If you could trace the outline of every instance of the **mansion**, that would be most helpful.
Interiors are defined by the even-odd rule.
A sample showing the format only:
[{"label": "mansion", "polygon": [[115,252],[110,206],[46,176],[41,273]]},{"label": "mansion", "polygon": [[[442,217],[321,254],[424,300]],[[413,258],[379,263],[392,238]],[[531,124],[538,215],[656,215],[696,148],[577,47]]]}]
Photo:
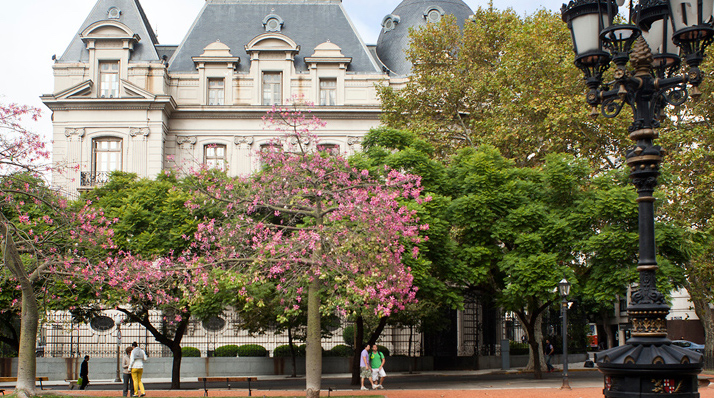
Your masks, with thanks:
[{"label": "mansion", "polygon": [[327,123],[317,132],[323,145],[348,155],[360,150],[361,137],[380,123],[380,104],[377,94],[377,86],[399,87],[405,83],[411,66],[405,57],[409,28],[436,22],[445,14],[454,14],[462,25],[474,12],[460,0],[404,0],[384,19],[377,45],[365,44],[346,13],[341,0],[207,0],[180,44],[160,44],[138,0],[98,0],[64,53],[54,64],[54,88],[52,94],[42,95],[42,101],[52,111],[54,151],[53,162],[65,168],[53,175],[53,184],[72,194],[104,183],[112,171],[118,170],[135,173],[140,177],[153,178],[164,170],[185,170],[202,165],[226,168],[231,175],[246,175],[256,170],[254,154],[277,134],[265,127],[262,117],[275,105],[284,105],[295,97],[314,105],[312,113]]}]

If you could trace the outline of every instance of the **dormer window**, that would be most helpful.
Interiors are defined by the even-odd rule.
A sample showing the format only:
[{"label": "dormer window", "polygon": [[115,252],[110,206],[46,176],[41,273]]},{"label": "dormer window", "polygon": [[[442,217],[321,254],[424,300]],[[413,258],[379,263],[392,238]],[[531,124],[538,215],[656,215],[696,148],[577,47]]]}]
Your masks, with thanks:
[{"label": "dormer window", "polygon": [[431,6],[426,9],[423,15],[427,22],[432,23],[438,23],[441,19],[444,14],[444,10],[440,7],[435,5]]},{"label": "dormer window", "polygon": [[111,7],[107,12],[107,19],[119,19],[122,13],[119,9],[115,7]]},{"label": "dormer window", "polygon": [[395,15],[390,14],[390,15],[385,16],[382,22],[383,31],[388,32],[395,29],[397,24],[400,22],[400,17]]},{"label": "dormer window", "polygon": [[279,16],[275,14],[270,14],[264,18],[262,22],[266,32],[280,32],[284,24],[283,19]]}]

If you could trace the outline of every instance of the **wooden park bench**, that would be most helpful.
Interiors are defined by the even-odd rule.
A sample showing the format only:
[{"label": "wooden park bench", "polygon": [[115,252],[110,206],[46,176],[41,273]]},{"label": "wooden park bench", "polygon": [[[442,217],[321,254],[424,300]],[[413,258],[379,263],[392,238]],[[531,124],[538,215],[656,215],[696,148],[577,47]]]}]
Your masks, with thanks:
[{"label": "wooden park bench", "polygon": [[248,382],[248,388],[249,396],[252,396],[251,381],[256,381],[258,377],[198,377],[198,382],[203,382],[204,390],[204,396],[208,396],[207,383],[222,382],[226,382],[229,390],[232,388],[230,383],[243,382]]},{"label": "wooden park bench", "polygon": [[[17,377],[0,377],[0,383],[6,383],[17,382]],[[38,381],[40,385],[41,390],[43,390],[43,387],[42,382],[44,381],[48,381],[48,377],[44,376],[40,376],[36,377],[36,381]],[[4,396],[4,390],[0,390],[0,393],[1,391]]]}]

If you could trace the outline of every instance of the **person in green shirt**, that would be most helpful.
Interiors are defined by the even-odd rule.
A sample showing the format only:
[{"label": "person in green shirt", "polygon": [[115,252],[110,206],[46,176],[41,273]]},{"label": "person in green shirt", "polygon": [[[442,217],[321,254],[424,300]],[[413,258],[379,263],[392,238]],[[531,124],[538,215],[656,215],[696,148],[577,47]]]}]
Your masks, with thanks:
[{"label": "person in green shirt", "polygon": [[382,385],[383,381],[386,376],[386,372],[384,370],[385,357],[384,357],[383,353],[379,352],[378,347],[375,343],[372,347],[372,351],[369,356],[370,364],[371,370],[372,368],[373,389],[383,389]]}]

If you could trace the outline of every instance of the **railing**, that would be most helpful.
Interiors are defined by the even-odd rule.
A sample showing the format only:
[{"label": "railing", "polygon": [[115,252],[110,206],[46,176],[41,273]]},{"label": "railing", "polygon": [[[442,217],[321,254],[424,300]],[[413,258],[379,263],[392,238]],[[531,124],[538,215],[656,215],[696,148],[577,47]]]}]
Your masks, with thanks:
[{"label": "railing", "polygon": [[108,183],[111,172],[80,172],[80,187],[90,187],[102,185]]},{"label": "railing", "polygon": [[[113,357],[117,356],[118,330],[116,322],[125,318],[116,311],[107,311],[89,324],[80,324],[73,322],[71,314],[64,312],[53,312],[47,315],[40,332],[39,344],[41,355],[48,357],[80,357],[86,355],[93,357]],[[181,343],[182,347],[193,347],[199,349],[203,357],[211,356],[217,348],[226,345],[260,344],[271,353],[277,346],[288,344],[287,332],[276,333],[273,329],[261,334],[252,335],[240,327],[241,321],[235,313],[229,313],[219,318],[214,318],[207,321],[191,320]],[[422,336],[416,329],[387,327],[383,332],[378,344],[386,346],[393,355],[419,356],[422,350]],[[121,349],[127,348],[134,340],[153,357],[168,357],[172,355],[167,347],[155,341],[154,337],[141,325],[134,323],[122,323],[120,327]],[[343,320],[330,336],[322,339],[323,350],[328,350],[339,344],[345,344],[343,337],[344,329],[353,323]],[[159,312],[149,314],[152,324],[159,330],[171,326],[163,323],[163,317]],[[303,344],[298,340],[294,340],[294,344]]]}]

